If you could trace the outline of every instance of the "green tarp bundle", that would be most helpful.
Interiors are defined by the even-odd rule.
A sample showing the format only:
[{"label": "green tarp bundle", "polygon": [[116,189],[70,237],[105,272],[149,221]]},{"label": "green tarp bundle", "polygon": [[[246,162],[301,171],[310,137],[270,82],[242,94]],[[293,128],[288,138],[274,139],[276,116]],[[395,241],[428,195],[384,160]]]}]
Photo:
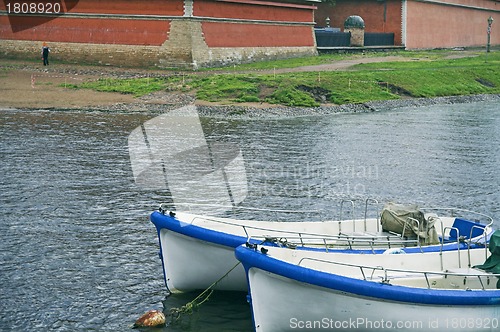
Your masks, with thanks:
[{"label": "green tarp bundle", "polygon": [[482,265],[475,266],[475,267],[486,271],[491,273],[500,274],[500,230],[496,230],[492,235],[489,242],[488,247],[491,254],[487,259]]},{"label": "green tarp bundle", "polygon": [[[487,258],[485,262],[481,265],[473,266],[476,268],[478,268],[494,274],[500,274],[500,230],[496,230],[491,236],[488,246],[491,256]],[[497,288],[500,288],[500,278],[497,284]]]}]

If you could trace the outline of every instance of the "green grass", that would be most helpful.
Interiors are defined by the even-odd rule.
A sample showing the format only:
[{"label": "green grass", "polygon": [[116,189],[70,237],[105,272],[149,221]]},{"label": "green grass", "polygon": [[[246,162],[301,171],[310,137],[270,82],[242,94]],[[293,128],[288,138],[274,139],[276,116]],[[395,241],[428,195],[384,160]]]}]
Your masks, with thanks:
[{"label": "green grass", "polygon": [[99,79],[95,81],[85,82],[78,85],[66,85],[70,88],[79,88],[90,89],[102,92],[116,92],[124,94],[131,94],[138,97],[154,92],[164,89],[166,85],[165,79],[155,78],[147,78],[125,79],[114,79],[106,78],[104,79]]},{"label": "green grass", "polygon": [[285,68],[293,68],[302,66],[306,66],[324,64],[333,62],[356,56],[357,55],[334,54],[325,55],[313,56],[297,58],[283,59],[277,60],[263,61],[252,63],[236,65],[228,68],[210,68],[205,70],[208,71],[219,70],[221,69],[237,71],[262,70],[269,70]]},{"label": "green grass", "polygon": [[[117,79],[105,79],[84,83],[73,87],[133,94],[139,96],[164,89],[196,94],[197,99],[215,102],[265,102],[293,106],[315,107],[325,102],[337,104],[356,103],[363,103],[368,101],[396,99],[404,97],[429,97],[500,93],[500,52],[492,52],[488,54],[481,52],[468,57],[458,58],[449,58],[450,51],[400,52],[387,53],[371,53],[367,55],[330,55],[275,61],[263,62],[226,68],[226,73],[213,73],[209,71],[187,74],[181,77],[172,75],[168,78],[145,78],[121,80]],[[333,62],[343,59],[352,59],[382,55],[397,55],[405,57],[408,61],[369,63],[356,65],[348,70],[333,71],[277,73],[267,69],[303,66]],[[250,69],[268,70],[267,72],[247,74]],[[462,53],[450,53],[458,56]]]},{"label": "green grass", "polygon": [[292,106],[316,107],[320,105],[309,93],[299,90],[296,87],[285,84],[277,88],[270,96],[266,98],[266,101],[273,104],[280,104]]},{"label": "green grass", "polygon": [[226,74],[224,75],[213,75],[207,76],[197,79],[196,76],[191,76],[191,88],[196,89],[196,97],[202,100],[215,102],[223,100],[242,101],[251,99],[257,101],[259,100],[258,94],[259,90],[259,79],[246,75],[234,75]]},{"label": "green grass", "polygon": [[476,94],[487,93],[500,93],[500,54],[496,53],[493,55],[482,55],[477,57],[421,62],[378,63],[359,65],[355,68],[371,74],[375,73],[380,80],[401,88],[411,93],[412,97],[429,97]]},{"label": "green grass", "polygon": [[236,65],[229,67],[208,68],[202,70],[205,71],[224,70],[238,72],[238,71],[261,70],[269,70],[287,68],[293,68],[303,66],[309,66],[333,63],[337,61],[368,58],[375,57],[380,57],[399,56],[409,58],[416,58],[428,60],[436,60],[444,58],[450,54],[450,50],[415,51],[411,51],[394,50],[396,51],[380,52],[352,53],[346,54],[335,53],[331,54],[323,54],[316,56],[310,56],[297,58],[263,61],[252,63]]}]

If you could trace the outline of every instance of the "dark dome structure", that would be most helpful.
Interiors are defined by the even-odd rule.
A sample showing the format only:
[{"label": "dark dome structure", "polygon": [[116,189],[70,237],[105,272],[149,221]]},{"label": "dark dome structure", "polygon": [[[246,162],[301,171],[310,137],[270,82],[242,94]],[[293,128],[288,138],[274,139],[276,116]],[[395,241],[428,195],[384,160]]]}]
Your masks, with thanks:
[{"label": "dark dome structure", "polygon": [[356,15],[352,15],[347,18],[344,23],[344,28],[358,28],[363,29],[365,28],[365,24],[363,19],[359,16]]}]

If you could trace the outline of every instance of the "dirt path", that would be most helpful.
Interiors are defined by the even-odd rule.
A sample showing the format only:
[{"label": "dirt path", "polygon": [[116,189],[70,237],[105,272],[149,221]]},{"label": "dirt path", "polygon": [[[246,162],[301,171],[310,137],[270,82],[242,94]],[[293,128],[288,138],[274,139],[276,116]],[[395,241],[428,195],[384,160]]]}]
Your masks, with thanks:
[{"label": "dirt path", "polygon": [[362,58],[346,60],[342,60],[330,63],[317,65],[297,67],[295,68],[288,68],[278,69],[275,71],[276,73],[297,72],[310,72],[325,71],[346,70],[355,65],[365,63],[395,62],[396,61],[411,61],[411,59],[407,57],[395,56],[389,56],[385,57]]}]

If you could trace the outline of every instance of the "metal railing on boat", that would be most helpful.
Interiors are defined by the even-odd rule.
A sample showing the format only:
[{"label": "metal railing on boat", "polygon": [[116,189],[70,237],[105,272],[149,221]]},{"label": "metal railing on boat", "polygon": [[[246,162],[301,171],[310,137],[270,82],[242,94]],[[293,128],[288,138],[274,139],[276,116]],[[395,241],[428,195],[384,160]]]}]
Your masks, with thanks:
[{"label": "metal railing on boat", "polygon": [[[449,271],[427,271],[403,269],[386,268],[381,266],[374,266],[354,264],[308,257],[302,257],[296,265],[303,266],[304,261],[309,261],[335,265],[356,268],[354,269],[359,269],[363,280],[368,281],[373,281],[375,272],[380,270],[383,274],[381,282],[384,283],[390,283],[391,280],[395,280],[398,278],[396,275],[390,276],[389,273],[398,273],[401,278],[410,278],[420,276],[425,279],[428,289],[432,289],[432,284],[429,279],[429,276],[436,276],[444,278],[455,277],[459,277],[464,278],[464,285],[468,277],[469,278],[477,278],[481,286],[481,290],[486,290],[483,280],[485,277],[488,286],[494,278],[500,278],[500,274],[480,271],[475,273],[465,273]],[[368,274],[370,274],[370,278],[366,278]],[[371,271],[371,273],[366,273],[365,270],[369,272]],[[470,255],[469,257],[469,266],[470,264]]]},{"label": "metal railing on boat", "polygon": [[[350,213],[352,218],[353,224],[353,230],[351,231],[355,232],[356,231],[354,222],[355,218],[354,214],[355,206],[354,200],[348,199],[342,199],[340,202],[339,217],[339,221],[343,220],[343,207],[344,203],[350,203],[351,208]],[[366,200],[365,198],[364,219],[364,229],[363,231],[367,232],[367,226],[366,224],[368,211],[368,207],[371,203],[375,205],[379,205],[379,204],[378,200],[371,198],[367,198]],[[377,222],[377,231],[379,231],[379,220],[380,212],[379,214],[377,210],[376,218]]]},{"label": "metal railing on boat", "polygon": [[[381,234],[359,235],[360,234],[352,235],[342,232],[342,224],[343,206],[345,202],[350,203],[351,207],[352,227],[352,234],[356,233],[356,221],[361,222],[354,217],[354,201],[345,199],[340,201],[340,212],[338,224],[339,230],[339,234],[335,236],[326,236],[322,234],[302,232],[284,231],[290,235],[279,237],[268,236],[267,239],[272,238],[278,243],[282,243],[292,247],[311,245],[319,246],[320,244],[325,247],[326,252],[331,247],[344,247],[350,249],[362,247],[369,248],[373,251],[382,247],[391,248],[396,246],[401,247],[414,247],[418,246],[422,251],[422,244],[418,238],[414,239],[408,238],[404,236],[407,224],[404,225],[402,233]],[[457,237],[457,241],[468,239],[468,248],[470,249],[472,235],[474,229],[482,229],[482,234],[480,237],[484,239],[484,244],[488,243],[486,231],[493,223],[493,219],[487,215],[469,210],[457,208],[424,208],[420,210],[439,211],[449,211],[452,216],[460,212],[471,213],[486,218],[488,224],[484,227],[473,226],[469,234],[465,235],[461,235],[458,228],[454,227],[444,227],[441,218],[436,216],[441,226],[441,236],[440,243],[442,251],[446,231],[455,230]],[[235,222],[231,222],[229,218],[220,218],[208,216],[195,216],[191,222],[193,224],[198,220],[203,221],[207,221],[239,227],[241,227],[248,241],[254,239],[266,240],[266,236],[253,234],[248,230],[263,231],[276,231],[276,230],[256,226],[242,225]],[[317,210],[300,210],[270,209],[240,206],[228,206],[198,203],[175,203],[179,206],[187,206],[190,211],[192,206],[199,206],[229,209],[233,211],[237,209],[260,212],[268,212],[292,214],[300,214],[321,213]],[[378,205],[379,203],[376,199],[368,198],[365,201],[363,225],[363,232],[368,232],[367,222],[368,218],[367,213],[369,205]],[[419,231],[421,230],[420,222],[414,218],[408,217],[408,220],[416,224]],[[160,205],[160,211],[167,211],[171,207],[164,203]],[[376,224],[377,234],[380,230],[379,213],[377,213],[376,219]],[[487,246],[485,245],[485,254],[487,257]],[[322,222],[321,219],[315,222]],[[289,234],[294,232],[294,236]],[[424,231],[428,232],[428,228]]]},{"label": "metal railing on boat", "polygon": [[[159,207],[165,210],[176,210],[175,206],[187,207],[188,211],[192,211],[193,206],[208,207],[223,209],[226,211],[230,211],[243,210],[261,212],[269,212],[291,214],[306,214],[315,213],[321,216],[326,212],[323,210],[298,210],[280,209],[260,208],[237,205],[222,205],[198,203],[162,203]],[[494,222],[492,217],[482,213],[462,208],[444,207],[420,207],[419,209],[423,211],[448,211],[451,217],[456,217],[458,213],[469,213],[483,218],[486,220],[485,224],[490,227]],[[339,220],[342,220],[343,212],[343,203],[351,203],[351,215],[353,220],[355,219],[354,214],[354,207],[355,205],[354,200],[348,199],[343,199],[340,201]],[[375,199],[371,198],[366,198],[364,201],[364,220],[367,220],[368,207],[371,205],[377,205],[381,204]],[[377,210],[376,218],[379,219],[380,214]],[[480,221],[480,219],[473,219],[476,221]],[[324,220],[322,217],[318,221]]]},{"label": "metal railing on boat", "polygon": [[345,234],[326,236],[324,234],[301,232],[295,232],[288,230],[281,231],[287,234],[282,236],[262,235],[253,234],[252,231],[267,232],[280,232],[273,229],[255,226],[243,225],[230,221],[207,217],[201,217],[197,216],[192,221],[192,225],[197,220],[208,221],[231,226],[240,227],[243,231],[248,242],[255,240],[265,242],[271,242],[285,246],[294,248],[301,246],[324,247],[326,251],[333,248],[344,248],[348,249],[361,248],[365,248],[370,249],[373,253],[377,249],[383,248],[404,247],[413,247],[418,245],[418,240],[402,238],[398,236],[378,235],[358,235],[354,236]]}]

